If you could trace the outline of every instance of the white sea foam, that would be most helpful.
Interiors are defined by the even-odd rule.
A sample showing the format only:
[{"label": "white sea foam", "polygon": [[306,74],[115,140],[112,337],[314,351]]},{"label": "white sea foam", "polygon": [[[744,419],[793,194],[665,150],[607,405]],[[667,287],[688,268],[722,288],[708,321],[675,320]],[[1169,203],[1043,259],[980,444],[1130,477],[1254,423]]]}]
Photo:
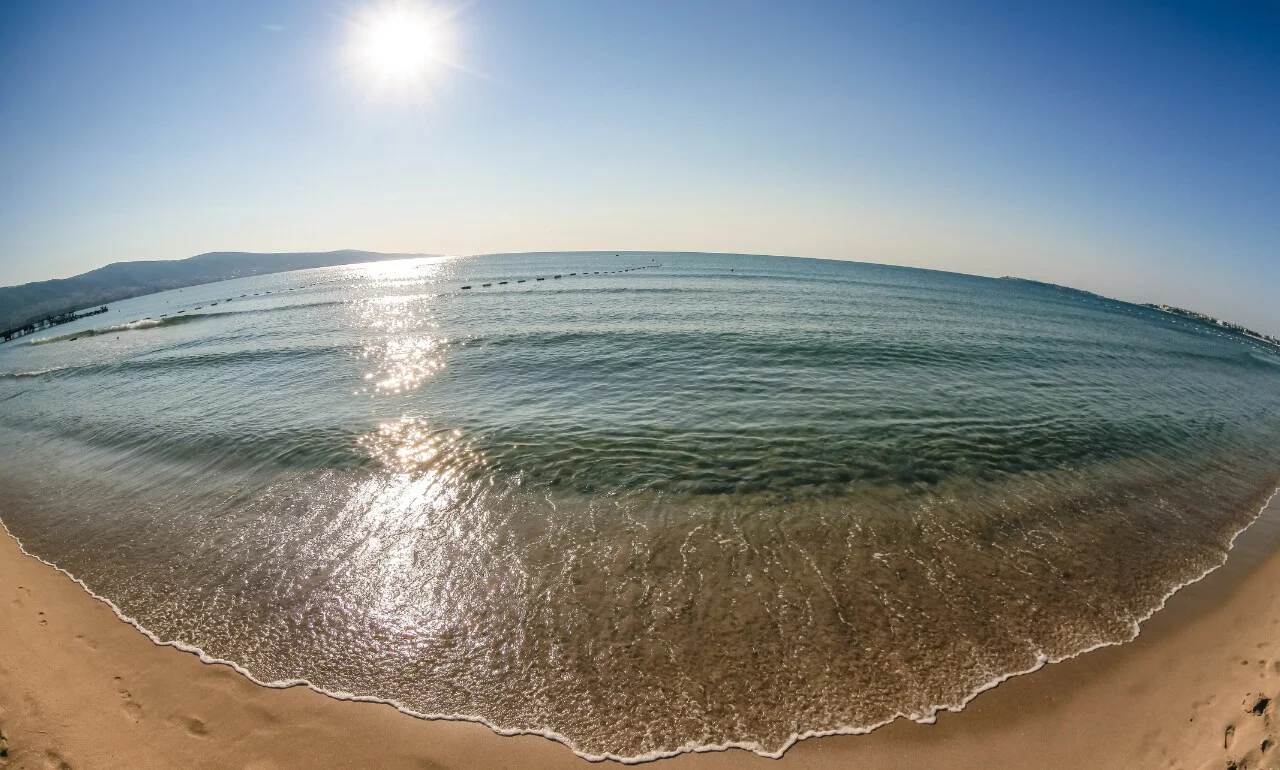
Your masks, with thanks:
[{"label": "white sea foam", "polygon": [[61,334],[36,338],[29,341],[28,345],[40,345],[86,337],[113,334],[124,332],[141,330],[181,323],[224,314],[215,312],[202,314],[170,315],[154,318],[149,317],[122,323],[88,329],[75,332],[66,332]]}]

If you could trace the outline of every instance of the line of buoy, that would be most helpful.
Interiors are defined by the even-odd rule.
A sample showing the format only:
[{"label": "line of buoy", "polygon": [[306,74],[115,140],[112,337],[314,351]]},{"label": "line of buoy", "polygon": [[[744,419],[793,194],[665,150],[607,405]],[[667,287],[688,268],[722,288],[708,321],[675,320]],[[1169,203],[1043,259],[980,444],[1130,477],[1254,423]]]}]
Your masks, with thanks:
[{"label": "line of buoy", "polygon": [[[583,271],[582,276],[593,275],[612,274],[636,271],[653,267],[662,267],[662,264],[654,264],[612,271],[594,271],[590,273]],[[558,280],[564,277],[564,274],[556,274],[551,277]],[[500,286],[510,284],[509,280],[496,282]],[[471,290],[473,285],[463,285],[460,289],[467,290]],[[480,286],[484,288],[493,286],[493,283],[484,283]],[[547,277],[536,277],[534,281],[542,281],[547,280]],[[570,272],[568,277],[574,277],[580,274],[576,272]],[[515,283],[526,283],[528,279],[518,279]]]}]

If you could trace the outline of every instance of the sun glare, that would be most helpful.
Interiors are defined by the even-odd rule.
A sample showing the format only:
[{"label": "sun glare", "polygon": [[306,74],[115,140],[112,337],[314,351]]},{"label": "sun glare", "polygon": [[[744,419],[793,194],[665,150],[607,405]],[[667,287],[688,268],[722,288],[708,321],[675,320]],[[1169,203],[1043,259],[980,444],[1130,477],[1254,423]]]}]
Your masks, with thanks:
[{"label": "sun glare", "polygon": [[381,85],[408,87],[422,86],[444,66],[449,65],[448,14],[424,5],[406,2],[396,2],[371,9],[353,24],[353,37],[349,52],[354,64]]}]

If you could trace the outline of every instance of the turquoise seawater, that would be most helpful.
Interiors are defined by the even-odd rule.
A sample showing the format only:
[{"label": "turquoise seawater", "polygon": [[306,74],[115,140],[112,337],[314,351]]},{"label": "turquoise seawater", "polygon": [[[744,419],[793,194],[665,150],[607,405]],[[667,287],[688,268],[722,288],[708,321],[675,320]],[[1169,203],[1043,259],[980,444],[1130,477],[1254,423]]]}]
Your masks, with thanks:
[{"label": "turquoise seawater", "polygon": [[159,639],[193,646],[269,684],[303,680],[328,691],[386,700],[421,714],[481,720],[500,730],[547,733],[587,756],[635,759],[724,744],[775,754],[804,734],[861,731],[900,715],[923,720],[1003,677],[1130,637],[1171,591],[1223,562],[1235,534],[1255,517],[1280,477],[1280,357],[1273,348],[1145,308],[1036,284],[856,263],[736,255],[571,253],[407,260],[247,278],[113,303],[109,313],[0,346],[0,518],[29,551],[71,572]]}]

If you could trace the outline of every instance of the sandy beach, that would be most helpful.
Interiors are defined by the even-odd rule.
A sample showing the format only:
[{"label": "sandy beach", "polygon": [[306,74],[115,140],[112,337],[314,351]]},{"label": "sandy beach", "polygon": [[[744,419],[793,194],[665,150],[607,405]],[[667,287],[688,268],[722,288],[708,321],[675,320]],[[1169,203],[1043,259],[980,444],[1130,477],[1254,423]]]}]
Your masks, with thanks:
[{"label": "sandy beach", "polygon": [[[479,724],[418,720],[381,704],[338,701],[302,687],[280,690],[258,687],[227,666],[203,664],[195,655],[154,644],[62,573],[25,554],[10,537],[0,541],[0,721],[4,768],[225,768],[381,767],[396,768],[580,768],[592,766],[559,744],[537,736],[502,737]],[[945,713],[931,726],[901,721],[867,735],[818,738],[799,742],[779,761],[737,750],[684,755],[650,764],[666,768],[794,767],[1073,768],[1255,768],[1280,766],[1274,698],[1280,695],[1280,519],[1275,505],[1240,538],[1226,567],[1176,594],[1133,643],[1099,650],[1011,680],[979,696],[961,713]]]}]

